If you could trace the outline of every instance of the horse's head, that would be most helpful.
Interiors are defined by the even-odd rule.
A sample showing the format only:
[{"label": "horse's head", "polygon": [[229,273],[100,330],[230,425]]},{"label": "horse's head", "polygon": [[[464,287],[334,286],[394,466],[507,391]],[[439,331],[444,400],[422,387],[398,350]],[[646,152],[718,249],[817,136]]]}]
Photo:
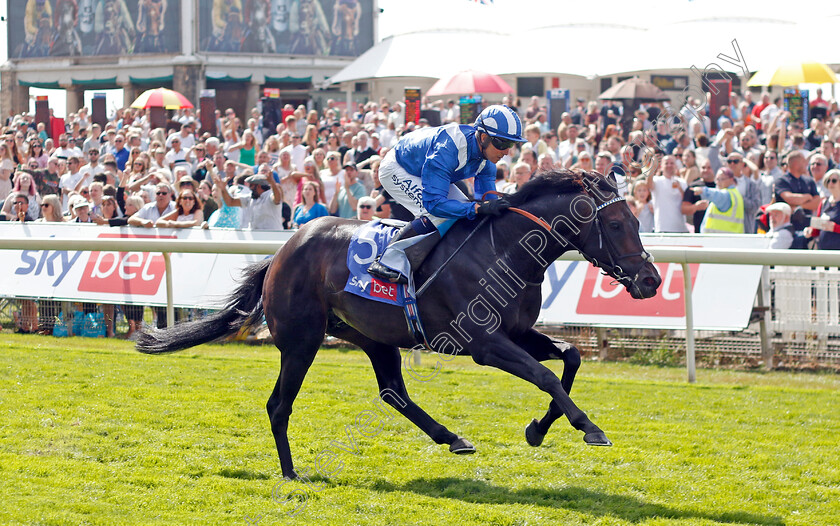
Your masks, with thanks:
[{"label": "horse's head", "polygon": [[[550,236],[532,230],[520,243],[544,267],[569,248],[577,249],[586,259],[622,284],[635,299],[654,297],[661,281],[658,271],[652,263],[653,259],[644,249],[638,233],[638,221],[617,191],[616,181],[593,172],[560,171],[544,174],[528,182],[509,198],[513,206],[522,208],[544,219],[551,227]],[[552,251],[550,237],[556,241]]]},{"label": "horse's head", "polygon": [[580,240],[581,244],[578,249],[590,262],[621,283],[634,298],[640,299],[653,297],[662,281],[657,269],[653,264],[653,257],[644,249],[639,234],[639,223],[623,198],[618,194],[616,180],[611,176],[605,177],[595,172],[586,172],[583,178],[586,193],[591,197],[595,205],[592,227],[586,237]]}]

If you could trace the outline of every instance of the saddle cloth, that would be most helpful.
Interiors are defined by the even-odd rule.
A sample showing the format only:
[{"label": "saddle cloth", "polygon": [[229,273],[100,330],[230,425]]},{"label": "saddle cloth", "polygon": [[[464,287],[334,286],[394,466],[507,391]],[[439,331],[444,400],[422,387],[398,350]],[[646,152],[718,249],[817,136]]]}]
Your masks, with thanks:
[{"label": "saddle cloth", "polygon": [[390,222],[386,224],[377,219],[360,226],[353,235],[348,249],[347,264],[350,273],[344,290],[361,297],[401,307],[405,307],[407,300],[413,303],[414,291],[413,282],[406,286],[379,280],[367,273],[368,268],[385,249],[391,240],[399,231],[399,227]]}]

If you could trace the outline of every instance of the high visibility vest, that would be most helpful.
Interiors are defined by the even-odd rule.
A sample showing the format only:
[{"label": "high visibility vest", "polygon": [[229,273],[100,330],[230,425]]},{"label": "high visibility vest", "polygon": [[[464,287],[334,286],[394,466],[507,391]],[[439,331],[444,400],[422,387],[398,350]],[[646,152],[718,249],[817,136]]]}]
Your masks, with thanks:
[{"label": "high visibility vest", "polygon": [[722,212],[714,203],[710,203],[706,213],[706,220],[702,233],[744,233],[744,204],[742,196],[735,186],[725,189],[729,192],[731,200],[731,205],[727,212]]}]

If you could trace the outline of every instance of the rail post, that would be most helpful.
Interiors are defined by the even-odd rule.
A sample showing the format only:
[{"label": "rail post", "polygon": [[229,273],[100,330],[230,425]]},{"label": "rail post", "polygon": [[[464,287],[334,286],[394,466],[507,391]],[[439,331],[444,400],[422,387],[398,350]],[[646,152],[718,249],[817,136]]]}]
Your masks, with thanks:
[{"label": "rail post", "polygon": [[173,286],[172,277],[171,254],[168,252],[163,252],[165,267],[166,291],[167,304],[166,309],[166,313],[167,327],[173,327],[175,323],[173,300]]},{"label": "rail post", "polygon": [[694,331],[691,270],[687,262],[681,262],[683,276],[686,328],[686,361],[688,376],[688,383],[696,383],[695,352],[695,338]]}]

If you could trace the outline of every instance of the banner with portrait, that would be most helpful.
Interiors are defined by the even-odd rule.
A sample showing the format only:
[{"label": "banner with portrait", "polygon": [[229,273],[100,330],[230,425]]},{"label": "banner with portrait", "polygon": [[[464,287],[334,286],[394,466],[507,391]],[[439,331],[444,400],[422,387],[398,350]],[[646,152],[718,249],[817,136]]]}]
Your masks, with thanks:
[{"label": "banner with portrait", "polygon": [[199,49],[204,52],[307,55],[322,56],[358,56],[373,45],[373,0],[199,0]]},{"label": "banner with portrait", "polygon": [[155,53],[180,53],[181,0],[8,0],[8,42],[9,58],[63,57],[74,56],[118,56]]}]

